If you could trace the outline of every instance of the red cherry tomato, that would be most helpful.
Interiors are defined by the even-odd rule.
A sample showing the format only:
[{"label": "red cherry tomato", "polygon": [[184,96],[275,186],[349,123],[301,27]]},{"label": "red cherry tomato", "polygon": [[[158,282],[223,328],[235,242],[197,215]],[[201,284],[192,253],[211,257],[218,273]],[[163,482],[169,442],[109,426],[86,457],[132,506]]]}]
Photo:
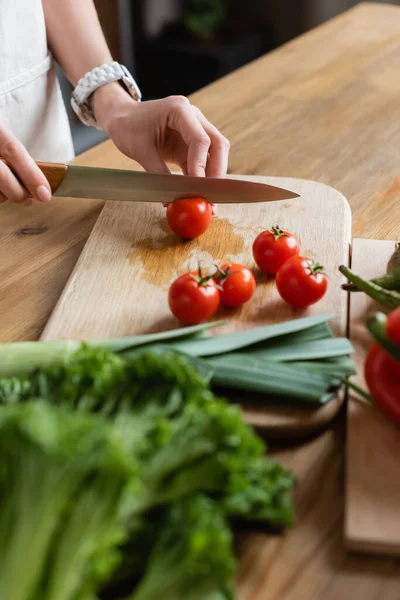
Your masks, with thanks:
[{"label": "red cherry tomato", "polygon": [[397,424],[400,425],[400,363],[394,358],[382,349],[376,342],[369,350],[364,367],[366,381],[372,397],[378,408]]},{"label": "red cherry tomato", "polygon": [[216,282],[210,277],[197,272],[187,273],[177,278],[172,284],[169,290],[168,300],[170,309],[174,316],[183,322],[194,325],[205,321],[215,313],[219,305],[220,299],[220,294]]},{"label": "red cherry tomato", "polygon": [[278,271],[276,277],[276,283],[278,291],[284,301],[294,307],[306,307],[315,303],[323,297],[327,289],[327,279],[322,266],[308,258],[299,256],[295,256],[284,263]]},{"label": "red cherry tomato", "polygon": [[299,241],[290,233],[281,229],[277,226],[268,231],[265,231],[258,235],[253,244],[253,254],[255,261],[260,269],[264,272],[273,275],[277,273],[282,264],[292,257],[299,255],[300,249]]},{"label": "red cherry tomato", "polygon": [[166,216],[168,224],[172,231],[177,235],[186,239],[193,239],[203,234],[208,228],[212,219],[213,211],[212,205],[202,198],[198,197],[187,199],[181,199],[171,203],[167,206]]},{"label": "red cherry tomato", "polygon": [[394,343],[400,346],[400,307],[389,314],[387,319],[386,332],[389,339]]},{"label": "red cherry tomato", "polygon": [[[213,216],[216,215],[217,211],[217,205],[215,204],[211,204],[212,210],[212,214]],[[166,208],[168,207],[169,203],[165,203],[162,205]]]},{"label": "red cherry tomato", "polygon": [[254,293],[256,285],[254,277],[251,271],[242,265],[233,263],[224,264],[224,265],[218,269],[218,273],[214,277],[214,279],[220,287],[220,295],[221,303],[230,307],[237,307],[250,300]]}]

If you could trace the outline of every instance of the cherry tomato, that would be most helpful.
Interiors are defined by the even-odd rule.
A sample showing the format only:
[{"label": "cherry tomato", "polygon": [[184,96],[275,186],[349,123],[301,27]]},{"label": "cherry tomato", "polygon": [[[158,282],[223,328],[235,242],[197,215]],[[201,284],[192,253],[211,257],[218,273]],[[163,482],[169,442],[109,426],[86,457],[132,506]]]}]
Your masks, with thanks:
[{"label": "cherry tomato", "polygon": [[254,277],[251,271],[242,265],[229,263],[219,267],[214,279],[220,287],[220,295],[221,303],[230,307],[237,307],[250,300],[254,293],[256,285]]},{"label": "cherry tomato", "polygon": [[388,315],[387,320],[386,331],[387,335],[392,342],[400,346],[400,306]]},{"label": "cherry tomato", "polygon": [[255,240],[253,244],[253,254],[255,261],[260,269],[264,272],[273,275],[277,273],[282,264],[292,257],[300,254],[300,245],[294,235],[275,226],[271,230],[260,233]]},{"label": "cherry tomato", "polygon": [[[216,215],[217,211],[217,205],[215,204],[211,204],[212,210],[212,214],[213,216]],[[165,203],[162,205],[166,208],[168,207],[169,203]]]},{"label": "cherry tomato", "polygon": [[171,203],[167,206],[166,216],[168,224],[172,231],[179,236],[186,239],[193,239],[203,234],[208,228],[212,219],[213,211],[212,205],[202,198],[198,197],[187,199],[181,199]]},{"label": "cherry tomato", "polygon": [[204,276],[201,272],[197,271],[191,273],[187,273],[177,278],[172,284],[169,290],[168,300],[170,309],[174,316],[185,323],[192,324],[197,324],[207,320],[215,313],[219,305],[220,299],[220,294],[217,285],[211,276]]},{"label": "cherry tomato", "polygon": [[283,264],[276,274],[276,283],[278,291],[284,301],[294,307],[306,307],[315,303],[323,297],[327,289],[327,279],[322,266],[308,258],[299,256],[294,256]]},{"label": "cherry tomato", "polygon": [[364,367],[366,381],[372,397],[378,408],[397,424],[400,425],[400,363],[381,348],[376,342],[369,350]]}]

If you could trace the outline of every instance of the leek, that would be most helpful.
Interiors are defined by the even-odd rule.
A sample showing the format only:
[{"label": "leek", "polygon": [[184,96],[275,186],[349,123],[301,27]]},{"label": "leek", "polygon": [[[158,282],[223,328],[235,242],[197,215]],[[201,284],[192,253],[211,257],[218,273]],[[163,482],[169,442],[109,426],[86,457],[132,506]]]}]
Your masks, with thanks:
[{"label": "leek", "polygon": [[328,323],[332,316],[328,314],[297,319],[287,322],[221,335],[210,335],[209,330],[226,322],[211,323],[159,333],[111,340],[36,342],[0,344],[0,403],[3,396],[11,402],[23,395],[26,382],[20,377],[29,375],[34,370],[67,365],[78,350],[85,346],[103,347],[112,351],[126,361],[146,352],[160,353],[173,352],[189,359],[195,368],[215,387],[241,390],[264,395],[266,399],[278,397],[317,403],[323,403],[332,398],[344,379],[355,372],[354,364],[349,357],[353,350],[348,338],[334,338]]}]

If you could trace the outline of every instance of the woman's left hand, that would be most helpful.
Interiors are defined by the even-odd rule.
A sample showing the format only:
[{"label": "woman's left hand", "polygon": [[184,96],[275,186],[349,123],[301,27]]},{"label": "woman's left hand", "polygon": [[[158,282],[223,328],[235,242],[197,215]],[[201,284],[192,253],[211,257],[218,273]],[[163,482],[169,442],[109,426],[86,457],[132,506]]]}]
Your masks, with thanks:
[{"label": "woman's left hand", "polygon": [[182,96],[173,96],[158,100],[139,103],[130,98],[126,91],[117,83],[101,86],[93,95],[93,108],[97,121],[122,152],[139,163],[147,172],[162,173],[170,173],[167,163],[177,164],[185,174],[192,176],[222,177],[226,175],[228,163],[229,141],[206,118],[199,109],[191,105],[188,99]]}]

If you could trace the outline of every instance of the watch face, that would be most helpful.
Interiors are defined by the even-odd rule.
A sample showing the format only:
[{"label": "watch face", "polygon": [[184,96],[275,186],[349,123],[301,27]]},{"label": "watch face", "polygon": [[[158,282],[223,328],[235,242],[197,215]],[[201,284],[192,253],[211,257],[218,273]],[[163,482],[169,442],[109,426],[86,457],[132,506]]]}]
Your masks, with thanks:
[{"label": "watch face", "polygon": [[80,106],[83,118],[87,121],[92,121],[94,117],[93,113],[87,103],[85,103]]}]

